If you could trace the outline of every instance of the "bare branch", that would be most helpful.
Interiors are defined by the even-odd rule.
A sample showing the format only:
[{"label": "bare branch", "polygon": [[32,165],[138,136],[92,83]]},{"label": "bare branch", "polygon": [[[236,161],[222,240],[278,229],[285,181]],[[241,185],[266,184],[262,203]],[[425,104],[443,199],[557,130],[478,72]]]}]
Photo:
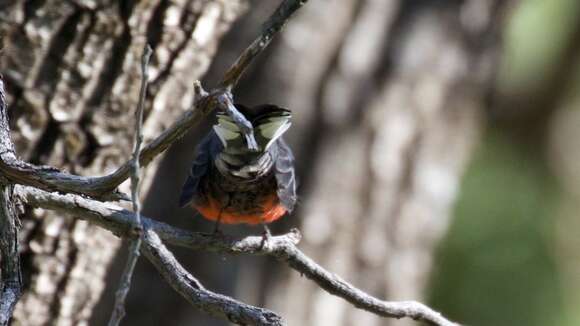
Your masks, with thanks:
[{"label": "bare branch", "polygon": [[269,45],[275,34],[279,32],[294,13],[304,5],[309,0],[284,0],[276,10],[264,24],[263,26],[261,35],[252,42],[244,51],[224,75],[224,77],[221,82],[222,87],[230,90],[235,87],[241,77],[253,60]]},{"label": "bare branch", "polygon": [[79,194],[85,195],[100,200],[127,200],[127,196],[115,189],[122,181],[117,184],[110,183],[103,177],[89,178],[70,174],[62,172],[56,168],[44,166],[37,166],[19,160],[13,152],[2,152],[0,155],[0,171],[5,178],[14,183],[32,186],[45,190]]},{"label": "bare branch", "polygon": [[337,275],[329,272],[323,268],[302,252],[293,244],[287,242],[283,242],[275,248],[266,248],[267,254],[275,257],[279,260],[283,261],[300,273],[313,281],[329,293],[341,297],[358,308],[366,310],[380,316],[396,318],[398,319],[407,317],[415,320],[427,322],[434,325],[443,325],[447,326],[458,325],[447,320],[439,313],[421,303],[414,301],[407,301],[393,302],[380,300],[355,287]]},{"label": "bare branch", "polygon": [[49,191],[59,191],[86,195],[101,200],[116,200],[123,199],[127,197],[115,189],[117,185],[103,191],[100,186],[99,178],[88,178],[64,173],[55,168],[46,166],[36,166],[20,160],[15,153],[13,146],[10,140],[10,132],[7,117],[7,106],[5,102],[3,82],[2,83],[2,102],[0,108],[0,113],[5,119],[5,125],[0,126],[0,139],[4,142],[10,143],[10,146],[3,146],[0,149],[0,172],[3,178],[12,183],[22,184],[32,186]]},{"label": "bare branch", "polygon": [[[142,225],[144,229],[143,246],[141,250],[156,267],[171,286],[195,307],[215,316],[243,325],[283,325],[282,318],[273,312],[261,308],[248,305],[222,295],[217,294],[207,290],[175,260],[173,256],[161,243],[156,233],[159,232],[162,238],[182,235],[181,241],[186,242],[189,237],[189,232],[172,227],[164,223],[154,221],[142,216]],[[21,200],[33,206],[49,209],[68,214],[77,218],[83,219],[107,229],[120,237],[130,238],[135,236],[133,229],[135,215],[131,212],[109,203],[103,203],[71,194],[63,195],[52,193],[26,186],[15,186],[15,193]]]},{"label": "bare branch", "polygon": [[[142,224],[146,231],[154,231],[164,241],[170,244],[185,247],[192,249],[234,254],[244,253],[271,256],[287,264],[292,268],[312,280],[329,293],[343,298],[357,307],[384,317],[402,318],[407,317],[437,325],[451,326],[456,324],[447,320],[437,312],[420,303],[412,301],[394,302],[384,301],[373,297],[350,284],[338,276],[327,271],[299,250],[296,246],[300,237],[296,231],[285,235],[272,237],[267,246],[261,246],[262,237],[254,236],[241,239],[236,239],[225,236],[217,237],[212,235],[192,232],[173,227],[167,224],[150,219],[142,216]],[[68,213],[101,226],[121,237],[130,236],[130,231],[134,218],[134,214],[117,206],[83,198],[75,195],[60,195],[31,188],[18,186],[16,192],[33,206],[56,210],[64,213]]]},{"label": "bare branch", "polygon": [[[84,195],[101,201],[120,200],[129,200],[126,195],[118,191],[117,187],[129,177],[132,167],[132,159],[126,162],[114,172],[106,176],[94,177],[83,177],[62,172],[54,167],[38,166],[19,160],[13,151],[1,151],[0,156],[0,173],[12,183],[36,187],[43,190]],[[177,121],[141,150],[139,157],[139,164],[143,166],[147,165],[158,155],[163,152],[174,142],[182,137],[192,128],[200,123],[220,102],[224,103],[224,97],[231,98],[227,90],[219,89],[208,93],[204,91],[200,92],[193,109],[186,111]],[[199,84],[196,89],[203,90]],[[8,130],[1,133],[8,135]]]},{"label": "bare branch", "polygon": [[125,304],[126,298],[130,289],[132,276],[140,254],[142,240],[141,238],[143,230],[141,223],[140,212],[141,208],[139,196],[140,181],[139,168],[140,168],[139,159],[143,137],[142,129],[144,104],[148,82],[148,67],[152,51],[150,45],[146,44],[143,51],[141,65],[142,78],[138,105],[135,115],[135,133],[134,150],[132,158],[131,185],[131,195],[133,210],[135,216],[133,230],[137,237],[132,240],[129,249],[129,256],[124,270],[122,275],[121,282],[117,291],[115,303],[109,326],[115,326],[119,325],[125,314]]},{"label": "bare branch", "polygon": [[145,238],[143,251],[145,255],[152,263],[171,286],[187,300],[191,304],[201,310],[216,317],[227,318],[230,322],[241,325],[271,325],[273,326],[285,324],[282,318],[274,312],[261,308],[248,305],[223,295],[217,294],[207,290],[177,262],[173,255],[162,243],[158,235],[150,229],[145,232]]}]

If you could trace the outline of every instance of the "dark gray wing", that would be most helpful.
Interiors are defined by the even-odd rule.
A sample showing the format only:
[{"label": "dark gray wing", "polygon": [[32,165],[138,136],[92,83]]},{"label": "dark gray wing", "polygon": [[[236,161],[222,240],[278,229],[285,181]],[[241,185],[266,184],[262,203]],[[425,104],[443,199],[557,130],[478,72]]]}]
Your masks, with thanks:
[{"label": "dark gray wing", "polygon": [[222,146],[216,134],[211,130],[208,135],[201,141],[197,148],[197,155],[193,163],[189,174],[183,186],[179,201],[179,205],[182,207],[190,203],[197,194],[199,189],[201,178],[208,173],[214,157],[221,150]]},{"label": "dark gray wing", "polygon": [[281,202],[290,213],[294,208],[297,199],[296,192],[296,179],[294,165],[294,157],[290,148],[283,139],[279,138],[276,142],[278,151],[275,166],[275,174],[278,186],[277,194]]}]

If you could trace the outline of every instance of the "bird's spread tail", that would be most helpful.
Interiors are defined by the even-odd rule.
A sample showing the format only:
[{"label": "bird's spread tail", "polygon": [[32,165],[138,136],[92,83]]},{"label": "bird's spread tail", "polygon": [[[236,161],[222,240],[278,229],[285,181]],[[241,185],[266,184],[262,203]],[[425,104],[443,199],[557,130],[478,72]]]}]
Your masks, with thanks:
[{"label": "bird's spread tail", "polygon": [[[262,152],[266,151],[269,147],[287,131],[291,125],[291,112],[282,108],[271,106],[269,109],[258,115],[252,121],[254,128],[254,136],[258,146],[258,150]],[[248,141],[236,123],[226,114],[218,112],[217,117],[218,123],[212,127],[222,143],[225,149],[241,149],[248,148],[247,140]]]}]

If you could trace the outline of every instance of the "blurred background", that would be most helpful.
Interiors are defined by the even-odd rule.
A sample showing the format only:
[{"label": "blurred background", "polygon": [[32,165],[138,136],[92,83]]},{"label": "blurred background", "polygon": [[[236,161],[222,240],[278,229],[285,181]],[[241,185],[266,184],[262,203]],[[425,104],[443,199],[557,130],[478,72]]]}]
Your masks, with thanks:
[{"label": "blurred background", "polygon": [[[577,0],[310,0],[254,64],[235,91],[236,101],[250,105],[273,103],[293,110],[293,126],[286,134],[297,159],[300,201],[296,212],[271,226],[275,234],[299,227],[304,237],[299,248],[326,268],[373,295],[388,300],[417,300],[427,303],[451,319],[467,325],[580,325],[579,203],[580,175],[580,4]],[[139,59],[144,42],[151,43],[155,50],[145,124],[146,139],[152,139],[192,103],[192,82],[199,78],[207,88],[212,87],[245,46],[251,42],[279,1],[205,0],[91,1],[21,0],[0,4],[0,27],[4,40],[0,67],[8,88],[13,136],[22,158],[86,175],[104,175],[129,157],[132,139],[132,114],[137,100]],[[15,325],[103,325],[108,320],[127,248],[106,232],[82,222],[30,208],[22,218],[22,258],[27,291],[16,310]],[[207,288],[281,313],[293,325],[416,325],[414,321],[380,319],[328,294],[280,263],[265,257],[219,255],[172,248],[179,259]],[[195,145],[211,125],[211,120],[185,137],[146,170],[143,214],[190,230],[211,232],[213,224],[195,216],[190,209],[176,207],[180,189],[195,152]],[[148,262],[140,260],[130,295],[124,325],[224,325],[228,324],[197,312],[166,284]],[[258,234],[262,229],[232,225],[223,230],[232,235]]]}]

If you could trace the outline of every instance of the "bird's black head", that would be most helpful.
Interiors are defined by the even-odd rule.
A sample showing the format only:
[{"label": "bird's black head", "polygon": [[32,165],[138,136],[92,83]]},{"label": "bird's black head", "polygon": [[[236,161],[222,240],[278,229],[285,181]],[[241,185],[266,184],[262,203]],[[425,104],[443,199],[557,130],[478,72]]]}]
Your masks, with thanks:
[{"label": "bird's black head", "polygon": [[236,103],[235,106],[249,121],[253,123],[265,116],[278,116],[287,115],[291,112],[288,110],[272,104],[264,104],[251,107],[246,106],[242,104]]}]

